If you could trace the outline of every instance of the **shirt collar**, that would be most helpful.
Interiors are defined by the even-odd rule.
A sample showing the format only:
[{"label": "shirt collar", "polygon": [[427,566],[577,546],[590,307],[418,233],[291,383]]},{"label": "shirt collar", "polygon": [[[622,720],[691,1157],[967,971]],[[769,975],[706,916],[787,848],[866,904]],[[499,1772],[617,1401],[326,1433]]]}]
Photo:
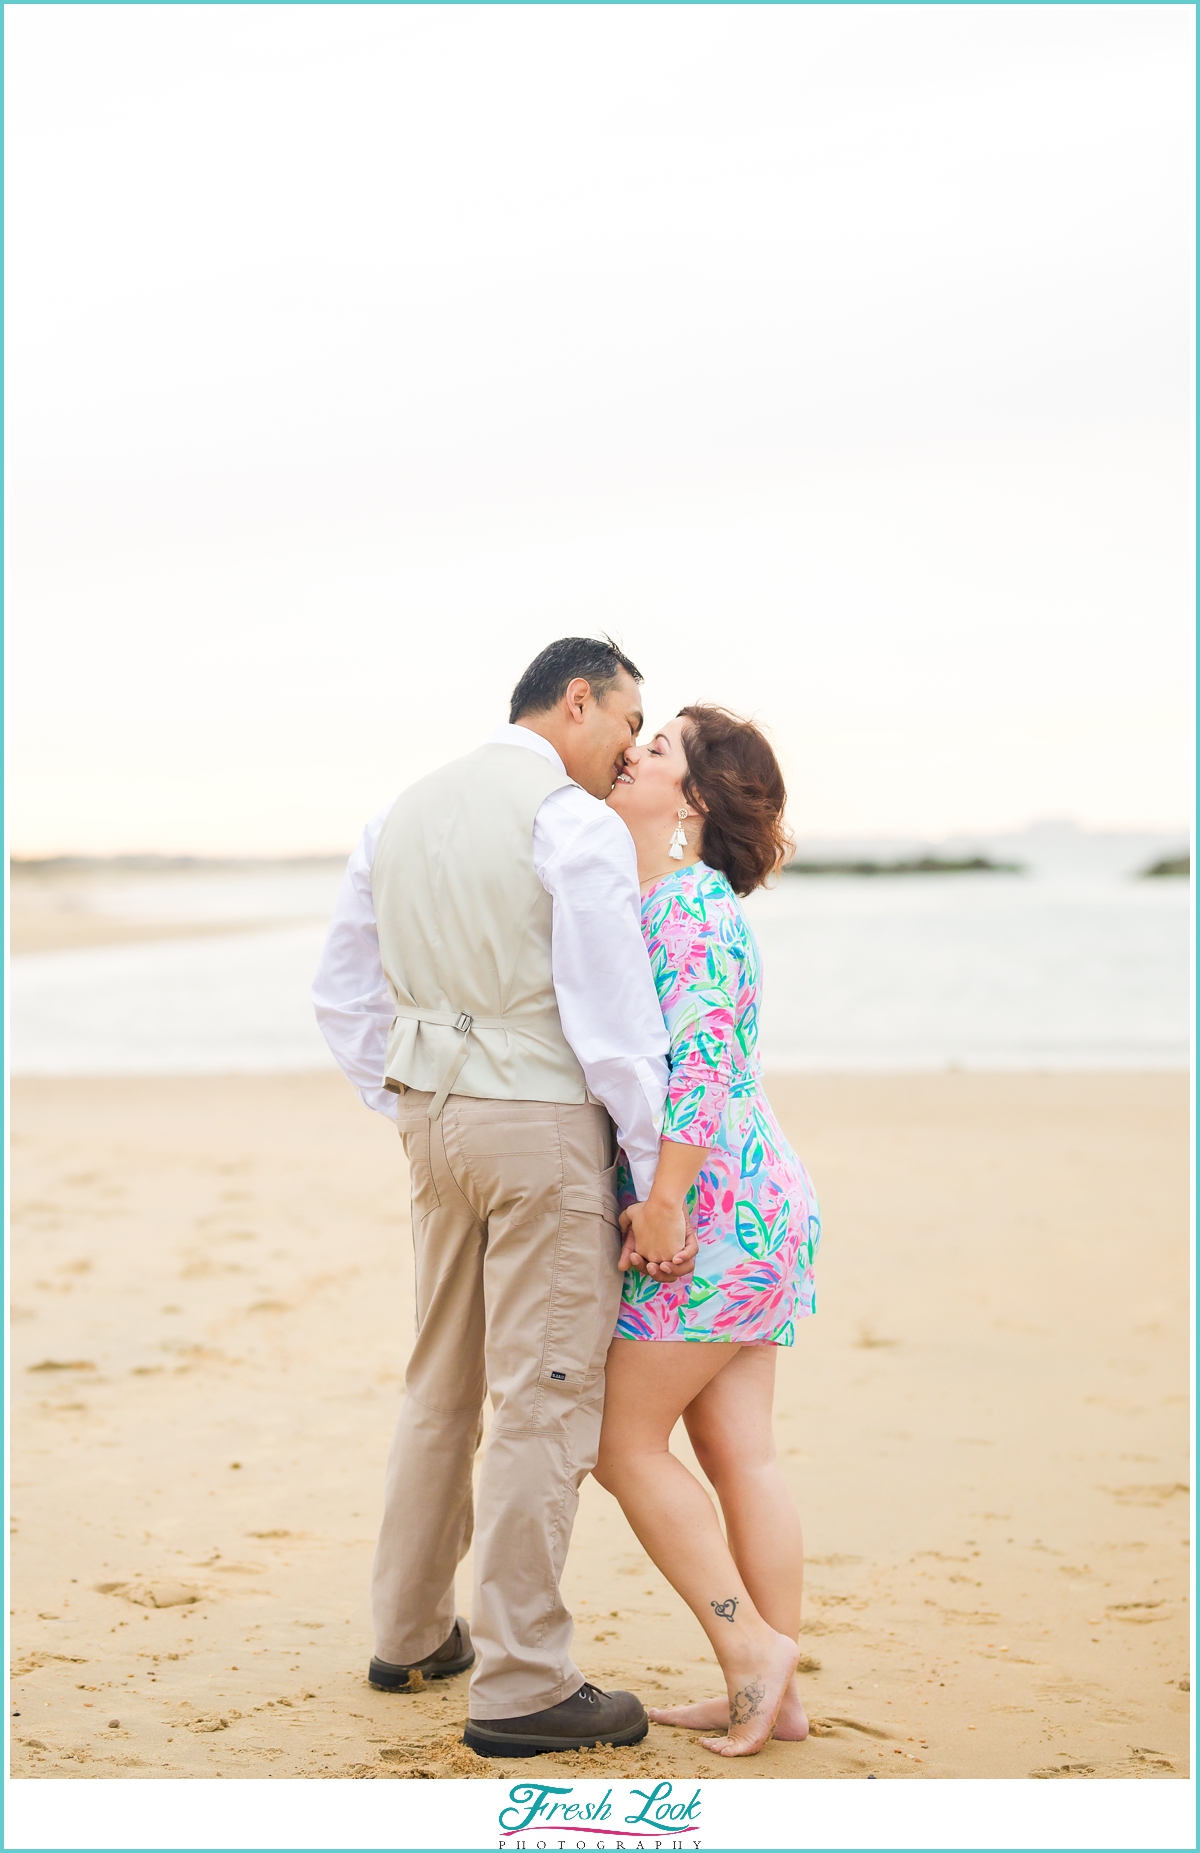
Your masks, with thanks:
[{"label": "shirt collar", "polygon": [[530,729],[516,724],[505,724],[496,728],[484,744],[503,744],[524,747],[538,753],[557,769],[565,774],[566,770],[558,753],[551,743]]}]

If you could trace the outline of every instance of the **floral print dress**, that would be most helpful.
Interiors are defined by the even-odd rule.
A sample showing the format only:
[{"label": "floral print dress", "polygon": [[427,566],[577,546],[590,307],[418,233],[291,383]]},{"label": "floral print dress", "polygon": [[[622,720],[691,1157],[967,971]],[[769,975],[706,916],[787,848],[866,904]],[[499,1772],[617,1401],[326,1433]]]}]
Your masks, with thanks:
[{"label": "floral print dress", "polygon": [[[642,926],[670,1039],[670,1079],[664,1113],[663,1139],[709,1148],[709,1156],[686,1202],[700,1246],[692,1278],[662,1283],[631,1270],[626,1273],[616,1335],[627,1339],[793,1344],[795,1320],[815,1312],[813,1263],[820,1239],[819,1211],[811,1180],[781,1131],[763,1091],[756,1049],[760,970],[757,945],[727,877],[699,862],[655,882],[642,901]],[[623,1203],[634,1199],[628,1171],[622,1161],[619,1189]]]}]

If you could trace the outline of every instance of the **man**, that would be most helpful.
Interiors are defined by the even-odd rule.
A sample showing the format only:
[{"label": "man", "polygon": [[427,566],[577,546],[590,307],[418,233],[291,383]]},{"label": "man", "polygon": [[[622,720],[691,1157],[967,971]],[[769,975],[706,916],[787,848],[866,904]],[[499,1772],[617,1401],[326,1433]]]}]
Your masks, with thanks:
[{"label": "man", "polygon": [[[626,827],[604,802],[642,725],[638,670],[610,641],[568,637],[546,647],[513,691],[510,718],[480,749],[422,779],[367,828],[348,868],[312,994],[320,1025],[339,1063],[368,1106],[396,1115],[411,1173],[418,1327],[390,1457],[372,1587],[376,1640],[370,1683],[396,1692],[467,1669],[478,1652],[464,1741],[483,1756],[637,1742],[649,1725],[632,1693],[605,1694],[586,1682],[568,1653],[573,1625],[558,1588],[583,1479],[596,1461],[606,1359],[620,1293],[613,1129],[630,1162],[638,1198],[647,1197],[656,1164],[668,1041],[642,937],[635,853]],[[471,1465],[481,1437],[485,1388],[494,1410],[479,1486],[470,1636],[454,1605],[454,1573],[472,1538]],[[695,1249],[680,1220],[680,1257]]]}]

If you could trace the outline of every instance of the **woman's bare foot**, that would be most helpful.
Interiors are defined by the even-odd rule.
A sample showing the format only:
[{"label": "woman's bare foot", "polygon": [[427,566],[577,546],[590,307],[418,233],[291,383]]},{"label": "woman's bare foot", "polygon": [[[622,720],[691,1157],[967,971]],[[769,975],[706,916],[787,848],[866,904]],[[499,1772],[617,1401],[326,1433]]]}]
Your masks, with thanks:
[{"label": "woman's bare foot", "polygon": [[[661,1708],[647,1707],[647,1715],[655,1723],[680,1728],[699,1730],[727,1730],[729,1723],[729,1702],[727,1694],[690,1705]],[[809,1725],[794,1677],[786,1689],[772,1732],[773,1739],[784,1741],[803,1741],[809,1733]]]},{"label": "woman's bare foot", "polygon": [[758,1753],[770,1738],[788,1688],[792,1681],[799,1656],[796,1644],[788,1637],[770,1630],[762,1653],[745,1672],[730,1678],[728,1735],[718,1738],[701,1738],[702,1746],[723,1757]]},{"label": "woman's bare foot", "polygon": [[785,1692],[772,1732],[773,1738],[783,1741],[803,1741],[809,1735],[809,1723],[794,1677]]},{"label": "woman's bare foot", "polygon": [[662,1708],[646,1707],[647,1716],[655,1723],[681,1728],[710,1730],[727,1729],[729,1720],[729,1702],[727,1694],[688,1705]]}]

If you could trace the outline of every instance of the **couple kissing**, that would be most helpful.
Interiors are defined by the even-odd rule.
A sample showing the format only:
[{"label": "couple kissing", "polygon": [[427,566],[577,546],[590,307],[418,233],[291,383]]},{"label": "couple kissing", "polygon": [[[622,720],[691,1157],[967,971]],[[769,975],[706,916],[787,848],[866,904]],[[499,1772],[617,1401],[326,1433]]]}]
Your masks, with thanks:
[{"label": "couple kissing", "polygon": [[[473,1669],[464,1741],[483,1758],[639,1742],[651,1721],[699,1731],[705,1748],[724,1757],[757,1753],[771,1736],[800,1740],[808,1728],[795,1678],[803,1563],[800,1523],[776,1458],[771,1419],[776,1352],[814,1310],[813,1265],[821,1231],[814,1189],[764,1096],[756,1045],[761,972],[757,946],[738,902],[776,872],[787,850],[784,779],[759,729],[718,706],[689,705],[644,742],[639,671],[608,639],[564,638],[546,647],[516,683],[508,722],[473,752],[421,779],[367,826],[347,868],[312,993],[319,1022],[338,1063],[367,1106],[395,1118],[411,1174],[417,1325],[390,1455],[372,1581],[375,1688],[397,1693]],[[727,1691],[702,1703],[647,1712],[633,1693],[600,1691],[571,1659],[573,1623],[559,1589],[583,1478],[590,1472],[616,1497],[643,1548],[691,1609],[718,1659]],[[668,1442],[680,1417],[725,1518]],[[474,1542],[470,1624],[455,1612],[455,1570]],[[473,1499],[485,1394],[493,1417]]]}]

